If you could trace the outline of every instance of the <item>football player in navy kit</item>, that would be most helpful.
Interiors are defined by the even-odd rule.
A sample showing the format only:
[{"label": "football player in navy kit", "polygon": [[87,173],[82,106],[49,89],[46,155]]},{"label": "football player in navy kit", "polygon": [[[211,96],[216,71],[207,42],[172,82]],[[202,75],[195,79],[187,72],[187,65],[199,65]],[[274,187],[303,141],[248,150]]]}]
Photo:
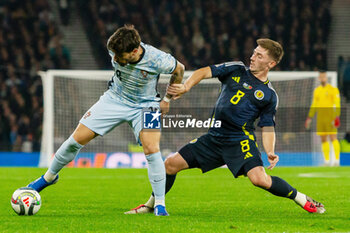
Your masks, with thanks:
[{"label": "football player in navy kit", "polygon": [[[283,56],[283,48],[278,42],[268,39],[258,39],[256,47],[250,59],[250,66],[246,67],[242,62],[229,62],[217,65],[208,66],[195,71],[183,84],[171,84],[166,91],[176,99],[189,90],[203,79],[217,77],[222,84],[221,93],[217,101],[213,112],[216,121],[220,119],[222,123],[220,128],[210,128],[208,133],[194,140],[166,159],[165,164],[167,176],[166,181],[166,193],[170,190],[175,180],[176,175],[179,171],[191,168],[200,168],[203,173],[222,166],[226,164],[234,176],[246,175],[255,186],[262,188],[275,195],[291,199],[307,211],[313,213],[325,213],[324,205],[299,192],[280,177],[267,175],[263,166],[260,152],[257,147],[256,138],[254,132],[254,123],[256,119],[260,118],[258,126],[262,128],[262,141],[269,163],[268,169],[273,169],[279,160],[274,150],[275,144],[274,118],[278,104],[278,97],[276,93],[268,79],[268,72],[279,63]],[[147,202],[125,213],[132,214],[152,212],[154,199],[152,195]]]}]

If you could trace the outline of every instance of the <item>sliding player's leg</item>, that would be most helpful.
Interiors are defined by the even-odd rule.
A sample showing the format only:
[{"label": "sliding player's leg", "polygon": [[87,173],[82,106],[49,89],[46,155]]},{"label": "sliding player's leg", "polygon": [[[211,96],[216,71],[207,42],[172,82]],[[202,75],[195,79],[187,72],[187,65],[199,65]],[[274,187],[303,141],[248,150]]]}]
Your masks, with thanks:
[{"label": "sliding player's leg", "polygon": [[39,192],[43,189],[52,184],[56,183],[58,180],[58,174],[61,169],[74,159],[81,149],[86,144],[95,137],[98,135],[84,125],[80,123],[79,124],[74,132],[60,147],[55,154],[54,158],[47,172],[36,180],[30,183],[28,186],[34,189]]},{"label": "sliding player's leg", "polygon": [[267,175],[263,166],[258,166],[251,169],[247,172],[247,176],[248,176],[253,185],[264,189],[273,194],[277,196],[288,198],[295,201],[297,204],[307,211],[311,213],[324,213],[325,209],[323,204],[314,200],[313,199],[298,191],[284,180],[278,177],[274,176]]},{"label": "sliding player's leg", "polygon": [[306,210],[310,212],[314,212],[323,213],[325,210],[323,205],[315,201],[298,191],[281,178],[267,175],[264,169],[260,151],[258,149],[255,141],[247,139],[236,143],[227,144],[223,150],[223,159],[232,173],[236,178],[241,175],[247,175],[253,185],[264,189],[275,195],[292,199]]}]

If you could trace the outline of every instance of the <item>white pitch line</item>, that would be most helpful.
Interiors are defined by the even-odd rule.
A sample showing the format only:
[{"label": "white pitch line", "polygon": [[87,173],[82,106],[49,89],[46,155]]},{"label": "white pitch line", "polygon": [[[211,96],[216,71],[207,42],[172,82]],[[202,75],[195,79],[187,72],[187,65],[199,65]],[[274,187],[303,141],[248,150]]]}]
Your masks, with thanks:
[{"label": "white pitch line", "polygon": [[337,178],[342,177],[342,176],[336,173],[332,173],[334,172],[330,173],[302,173],[298,174],[299,177],[316,178]]}]

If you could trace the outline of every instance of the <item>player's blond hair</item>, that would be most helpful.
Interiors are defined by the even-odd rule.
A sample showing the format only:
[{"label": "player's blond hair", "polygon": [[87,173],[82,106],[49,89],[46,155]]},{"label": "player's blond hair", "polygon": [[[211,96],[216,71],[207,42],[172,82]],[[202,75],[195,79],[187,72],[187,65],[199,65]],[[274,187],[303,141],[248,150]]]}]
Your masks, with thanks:
[{"label": "player's blond hair", "polygon": [[278,64],[281,60],[284,54],[283,48],[281,44],[273,40],[265,38],[261,38],[256,41],[258,45],[267,50],[270,57]]}]

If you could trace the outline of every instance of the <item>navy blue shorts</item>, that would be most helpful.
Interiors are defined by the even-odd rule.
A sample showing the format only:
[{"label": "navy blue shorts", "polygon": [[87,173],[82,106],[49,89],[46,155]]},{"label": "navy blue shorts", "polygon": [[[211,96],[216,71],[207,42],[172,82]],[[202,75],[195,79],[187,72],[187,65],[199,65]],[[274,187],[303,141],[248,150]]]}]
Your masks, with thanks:
[{"label": "navy blue shorts", "polygon": [[203,173],[222,166],[226,164],[232,173],[236,178],[241,175],[246,175],[248,171],[255,167],[263,165],[260,152],[255,141],[248,139],[243,139],[240,141],[229,142],[225,141],[220,141],[220,139],[209,134],[205,134],[199,138],[193,140],[179,150],[179,154],[185,159],[190,168],[200,168]]}]

